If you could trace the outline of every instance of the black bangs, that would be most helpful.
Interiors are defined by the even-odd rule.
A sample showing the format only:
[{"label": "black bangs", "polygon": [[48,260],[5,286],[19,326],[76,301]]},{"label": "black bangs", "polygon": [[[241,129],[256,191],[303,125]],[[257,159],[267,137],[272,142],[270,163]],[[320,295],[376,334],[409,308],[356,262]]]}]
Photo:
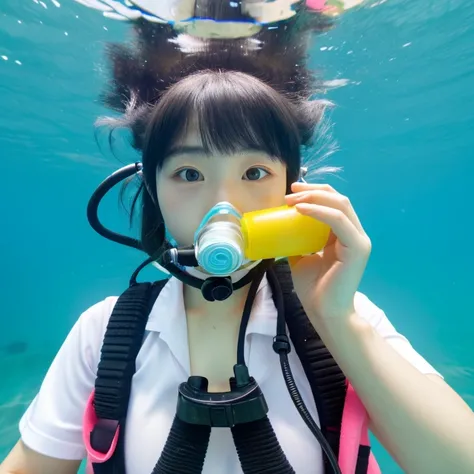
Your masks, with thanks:
[{"label": "black bangs", "polygon": [[181,138],[187,131],[190,124],[194,122],[198,126],[204,149],[210,153],[231,154],[244,149],[253,149],[262,151],[287,165],[289,182],[294,181],[299,174],[302,138],[308,127],[303,113],[304,107],[299,110],[297,106],[284,96],[254,77],[235,71],[201,71],[182,80],[170,88],[161,98],[149,119],[149,124],[144,141],[143,156],[144,173],[148,183],[153,187],[155,171],[161,167],[172,148],[178,145]]},{"label": "black bangs", "polygon": [[297,115],[291,103],[285,100],[272,89],[253,77],[235,72],[231,74],[222,73],[210,75],[207,79],[202,90],[195,94],[194,112],[197,118],[204,147],[211,152],[215,151],[225,154],[229,154],[244,149],[254,149],[264,151],[269,155],[285,162],[291,157],[296,157],[299,153],[299,148],[301,144],[300,134],[297,126]]}]

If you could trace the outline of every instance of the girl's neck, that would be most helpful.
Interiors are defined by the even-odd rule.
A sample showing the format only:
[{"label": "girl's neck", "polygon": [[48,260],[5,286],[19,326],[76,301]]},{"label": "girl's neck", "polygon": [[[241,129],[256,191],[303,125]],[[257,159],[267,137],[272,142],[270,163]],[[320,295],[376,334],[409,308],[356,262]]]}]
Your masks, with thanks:
[{"label": "girl's neck", "polygon": [[204,299],[200,290],[187,285],[183,285],[183,293],[185,309],[187,313],[206,318],[215,316],[216,317],[227,317],[233,315],[237,315],[241,316],[244,308],[250,285],[250,284],[238,290],[235,290],[231,296],[224,301],[220,301],[210,302]]},{"label": "girl's neck", "polygon": [[[187,314],[194,314],[202,316],[210,316],[215,315],[219,317],[237,314],[241,317],[250,287],[250,283],[239,290],[235,290],[231,296],[227,300],[211,302],[207,301],[202,295],[201,290],[195,288],[187,285],[183,285],[183,294],[185,307]],[[247,273],[260,262],[254,262],[247,267],[232,274],[232,280],[234,283],[244,277]],[[187,270],[192,276],[200,278],[205,278],[210,275],[203,273],[197,268]]]}]

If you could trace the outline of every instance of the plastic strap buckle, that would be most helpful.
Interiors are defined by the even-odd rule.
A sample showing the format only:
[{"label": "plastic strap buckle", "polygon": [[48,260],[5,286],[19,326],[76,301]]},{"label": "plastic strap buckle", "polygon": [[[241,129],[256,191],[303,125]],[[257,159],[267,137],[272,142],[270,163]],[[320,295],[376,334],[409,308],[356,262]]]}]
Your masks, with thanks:
[{"label": "plastic strap buckle", "polygon": [[104,454],[108,453],[111,447],[118,429],[119,427],[119,420],[102,419],[98,419],[93,429],[90,434],[90,444],[92,448],[96,451]]}]

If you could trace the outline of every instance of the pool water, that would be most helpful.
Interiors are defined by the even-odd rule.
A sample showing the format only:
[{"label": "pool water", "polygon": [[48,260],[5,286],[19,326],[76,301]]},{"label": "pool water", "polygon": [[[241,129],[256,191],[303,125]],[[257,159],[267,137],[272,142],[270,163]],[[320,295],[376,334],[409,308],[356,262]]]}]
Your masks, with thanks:
[{"label": "pool water", "polygon": [[[332,185],[350,197],[373,242],[373,254],[361,289],[385,311],[393,323],[470,404],[474,408],[474,354],[471,343],[474,332],[473,273],[474,198],[469,190],[474,169],[474,2],[455,0],[430,1],[382,0],[348,12],[335,29],[314,40],[311,62],[333,86],[326,96],[337,104],[331,116],[333,134],[340,150],[331,156],[327,164],[344,167],[344,173],[327,178]],[[18,420],[35,394],[52,359],[78,315],[90,305],[111,294],[118,294],[126,288],[128,277],[142,259],[142,255],[102,239],[89,228],[85,212],[88,199],[101,180],[123,164],[137,158],[128,148],[116,144],[117,158],[104,146],[100,151],[94,138],[93,121],[104,112],[97,99],[107,75],[102,54],[107,41],[124,41],[129,37],[127,24],[111,20],[70,0],[2,0],[0,7],[0,152],[3,169],[2,193],[0,351],[0,460],[18,439]],[[108,225],[127,233],[127,216],[112,197],[105,202],[101,213]],[[385,474],[395,474],[401,471],[378,444],[374,447]],[[144,276],[156,277],[156,270],[149,270]]]}]

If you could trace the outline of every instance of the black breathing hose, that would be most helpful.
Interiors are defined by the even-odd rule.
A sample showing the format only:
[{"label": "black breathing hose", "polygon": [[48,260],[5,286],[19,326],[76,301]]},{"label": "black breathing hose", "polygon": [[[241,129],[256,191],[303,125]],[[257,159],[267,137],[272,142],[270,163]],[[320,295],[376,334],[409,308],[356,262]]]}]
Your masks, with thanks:
[{"label": "black breathing hose", "polygon": [[294,474],[295,472],[286,457],[278,441],[268,417],[253,422],[236,425],[231,428],[235,446],[238,454],[242,469],[245,474],[259,474],[266,472],[273,474]]},{"label": "black breathing hose", "polygon": [[134,248],[139,250],[143,250],[142,246],[140,241],[136,239],[116,233],[104,227],[99,220],[98,215],[98,208],[101,201],[106,194],[118,183],[131,176],[140,172],[142,168],[142,163],[136,163],[134,164],[128,165],[118,170],[108,177],[100,184],[91,197],[88,203],[87,210],[87,217],[90,225],[98,234],[114,242]]},{"label": "black breathing hose", "polygon": [[334,474],[342,474],[336,458],[328,442],[312,417],[307,408],[295,383],[292,373],[288,358],[289,348],[290,350],[289,341],[286,332],[285,316],[283,294],[278,280],[272,268],[267,273],[267,277],[270,285],[275,296],[277,312],[277,332],[276,341],[284,341],[288,343],[287,347],[282,345],[280,350],[277,351],[279,355],[282,372],[286,385],[292,400],[301,417],[320,444],[322,449],[330,464]]},{"label": "black breathing hose", "polygon": [[211,431],[211,427],[204,425],[189,424],[182,421],[176,416],[175,417],[170,432],[160,457],[152,473],[153,474],[201,474],[203,467],[209,443]]}]

